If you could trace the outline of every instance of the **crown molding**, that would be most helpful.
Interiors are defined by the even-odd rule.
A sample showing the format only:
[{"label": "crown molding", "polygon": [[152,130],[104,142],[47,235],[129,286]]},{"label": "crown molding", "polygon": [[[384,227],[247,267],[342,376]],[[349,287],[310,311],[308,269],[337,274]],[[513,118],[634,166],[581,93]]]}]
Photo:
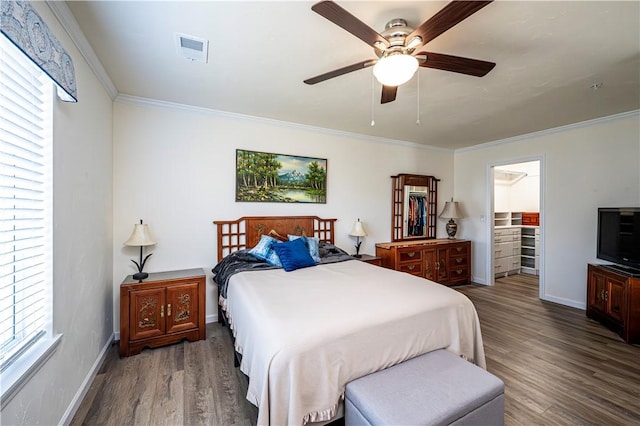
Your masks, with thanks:
[{"label": "crown molding", "polygon": [[592,126],[598,124],[606,122],[629,118],[629,117],[640,116],[640,110],[633,110],[631,111],[612,115],[584,121],[535,132],[530,133],[504,139],[485,143],[468,147],[456,149],[455,153],[473,151],[524,140],[563,132],[574,129]]},{"label": "crown molding", "polygon": [[453,149],[442,148],[405,141],[378,137],[343,131],[272,119],[222,111],[213,109],[177,103],[146,98],[123,94],[119,94],[115,99],[114,102],[133,104],[143,106],[152,107],[210,115],[231,120],[250,122],[306,131],[321,134],[326,134],[339,137],[344,137],[366,141],[417,149],[446,152],[453,153]]},{"label": "crown molding", "polygon": [[47,0],[46,3],[58,20],[71,39],[110,97],[113,101],[117,97],[118,91],[87,39],[70,9],[64,1]]}]

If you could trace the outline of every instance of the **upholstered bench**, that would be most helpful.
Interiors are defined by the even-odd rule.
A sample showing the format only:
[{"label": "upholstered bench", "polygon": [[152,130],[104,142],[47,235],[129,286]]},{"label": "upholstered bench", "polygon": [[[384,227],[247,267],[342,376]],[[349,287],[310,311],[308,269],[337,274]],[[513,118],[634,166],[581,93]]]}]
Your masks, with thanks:
[{"label": "upholstered bench", "polygon": [[500,379],[480,368],[445,350],[437,350],[363,377],[347,384],[345,395],[345,426],[358,425],[504,425],[504,384]]}]

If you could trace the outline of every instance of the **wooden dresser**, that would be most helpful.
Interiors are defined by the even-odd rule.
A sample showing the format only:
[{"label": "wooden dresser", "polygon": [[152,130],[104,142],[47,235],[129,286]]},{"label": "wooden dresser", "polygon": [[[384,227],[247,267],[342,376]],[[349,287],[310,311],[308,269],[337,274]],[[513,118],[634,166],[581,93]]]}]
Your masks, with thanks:
[{"label": "wooden dresser", "polygon": [[466,284],[470,283],[470,274],[471,242],[467,240],[451,239],[430,239],[426,240],[403,241],[376,244],[376,256],[382,259],[382,266],[399,271],[408,273],[440,283],[448,286]]},{"label": "wooden dresser", "polygon": [[178,342],[184,339],[191,341],[204,340],[206,336],[205,319],[206,304],[205,293],[205,273],[201,268],[149,274],[148,278],[140,282],[128,275],[120,287],[120,356],[124,357],[137,354],[145,347],[152,348]]}]

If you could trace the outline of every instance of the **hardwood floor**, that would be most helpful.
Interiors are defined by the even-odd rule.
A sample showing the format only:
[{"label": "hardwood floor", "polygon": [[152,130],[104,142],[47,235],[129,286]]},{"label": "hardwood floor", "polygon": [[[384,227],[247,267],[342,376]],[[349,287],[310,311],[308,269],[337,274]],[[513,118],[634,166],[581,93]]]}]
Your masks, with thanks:
[{"label": "hardwood floor", "polygon": [[184,341],[180,343],[151,350],[145,349],[138,355],[119,359],[118,344],[112,345],[108,355],[70,425],[239,425],[256,425],[257,409],[246,400],[247,380],[233,364],[232,344],[226,328],[222,328],[218,323],[207,324],[207,339],[191,343]]},{"label": "hardwood floor", "polygon": [[623,425],[640,424],[640,346],[627,344],[617,335],[598,323],[587,318],[584,311],[538,300],[537,279],[523,274],[497,280],[494,287],[471,285],[456,288],[474,301],[480,319],[487,361],[487,369],[505,382],[505,424],[510,425],[542,424],[547,425]]},{"label": "hardwood floor", "polygon": [[[640,346],[627,344],[618,336],[599,324],[586,318],[585,311],[539,301],[536,280],[523,274],[498,280],[493,287],[474,285],[456,287],[474,302],[480,319],[489,371],[505,381],[505,424],[512,425],[622,425],[640,424]],[[255,425],[257,409],[245,400],[247,380],[233,365],[231,341],[226,330],[217,324],[207,324],[207,340],[193,343],[184,342],[166,347],[144,351],[136,356],[120,359],[115,344],[73,419],[71,425]]]}]

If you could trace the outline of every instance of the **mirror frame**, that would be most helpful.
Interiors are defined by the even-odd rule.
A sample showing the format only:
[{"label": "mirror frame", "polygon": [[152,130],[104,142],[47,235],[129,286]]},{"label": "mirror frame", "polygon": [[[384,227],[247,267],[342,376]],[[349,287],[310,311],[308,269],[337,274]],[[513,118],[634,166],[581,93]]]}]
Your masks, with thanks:
[{"label": "mirror frame", "polygon": [[[433,176],[427,175],[403,174],[399,174],[395,176],[391,176],[392,182],[392,199],[391,206],[392,210],[391,225],[391,238],[393,242],[402,241],[424,239],[436,239],[437,209],[437,184],[440,180]],[[408,219],[405,217],[406,209],[405,203],[407,186],[416,187],[424,187],[427,194],[426,221],[425,227],[427,232],[423,235],[417,236],[407,236],[406,230]]]}]

